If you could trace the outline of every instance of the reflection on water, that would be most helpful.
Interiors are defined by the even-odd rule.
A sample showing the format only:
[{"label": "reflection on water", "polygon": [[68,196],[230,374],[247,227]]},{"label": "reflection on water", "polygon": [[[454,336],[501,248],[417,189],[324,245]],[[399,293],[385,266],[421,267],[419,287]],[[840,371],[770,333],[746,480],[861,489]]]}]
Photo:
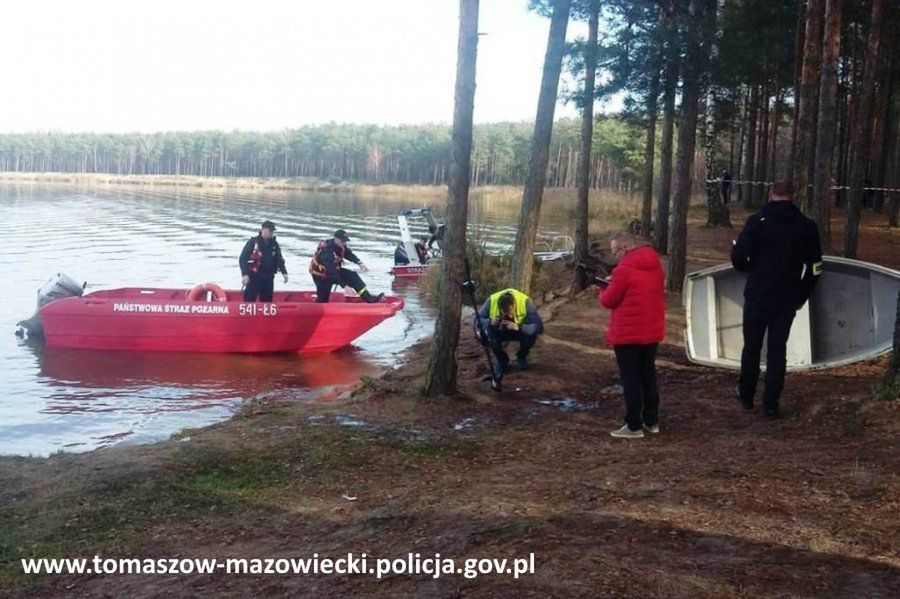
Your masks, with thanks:
[{"label": "reflection on water", "polygon": [[[311,289],[307,263],[316,243],[342,227],[353,237],[352,247],[373,270],[365,277],[370,289],[389,291],[393,283],[389,274],[397,238],[396,214],[402,209],[430,203],[402,198],[264,191],[229,191],[213,195],[178,189],[116,188],[86,191],[57,186],[0,185],[0,232],[5,243],[0,259],[0,272],[8,283],[0,322],[0,376],[5,393],[0,398],[0,454],[47,454],[57,450],[85,450],[120,442],[144,442],[163,438],[183,428],[202,426],[227,418],[244,399],[275,391],[302,400],[313,388],[351,382],[395,361],[398,353],[431,331],[433,324],[430,304],[414,281],[393,287],[406,301],[405,310],[359,338],[351,348],[327,356],[248,356],[56,350],[30,346],[13,337],[14,323],[34,313],[37,287],[57,271],[89,282],[88,290],[131,285],[185,287],[210,280],[231,289],[241,286],[237,258],[244,242],[266,217],[276,221],[291,278],[288,289]],[[518,203],[473,201],[471,223],[477,223],[490,248],[508,247],[514,237]],[[549,204],[544,213],[543,232],[572,234],[568,206]],[[430,206],[440,215],[442,201],[432,201]],[[425,234],[424,226],[414,222],[414,234]]]}]

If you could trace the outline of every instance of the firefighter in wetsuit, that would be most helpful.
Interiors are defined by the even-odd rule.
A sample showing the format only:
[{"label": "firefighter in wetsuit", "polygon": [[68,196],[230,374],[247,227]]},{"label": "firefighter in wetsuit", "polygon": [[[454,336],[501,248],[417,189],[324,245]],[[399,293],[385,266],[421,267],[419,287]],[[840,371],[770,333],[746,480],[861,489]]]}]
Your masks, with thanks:
[{"label": "firefighter in wetsuit", "polygon": [[276,225],[271,221],[267,220],[261,224],[260,233],[247,241],[239,257],[239,263],[244,287],[243,298],[244,302],[254,302],[258,300],[264,302],[271,302],[273,298],[275,272],[281,272],[285,283],[288,283],[288,275],[280,247],[275,236]]},{"label": "firefighter in wetsuit", "polygon": [[310,271],[317,289],[317,303],[324,303],[328,302],[333,285],[350,286],[357,292],[362,300],[367,303],[376,303],[383,300],[384,294],[373,295],[366,288],[365,284],[356,272],[342,267],[344,258],[358,265],[363,272],[367,272],[368,268],[352,251],[346,244],[351,240],[345,231],[341,229],[334,232],[333,238],[324,240],[318,244],[310,264]]},{"label": "firefighter in wetsuit", "polygon": [[770,201],[757,213],[749,217],[731,252],[731,261],[736,270],[748,273],[744,294],[743,323],[744,344],[741,362],[741,372],[736,394],[741,404],[747,409],[752,409],[760,368],[760,358],[764,338],[767,334],[766,372],[763,405],[765,416],[776,419],[779,415],[779,402],[786,370],[786,347],[794,316],[810,297],[823,269],[820,238],[816,223],[805,216],[792,202],[793,191],[790,183],[778,182],[773,185]]}]

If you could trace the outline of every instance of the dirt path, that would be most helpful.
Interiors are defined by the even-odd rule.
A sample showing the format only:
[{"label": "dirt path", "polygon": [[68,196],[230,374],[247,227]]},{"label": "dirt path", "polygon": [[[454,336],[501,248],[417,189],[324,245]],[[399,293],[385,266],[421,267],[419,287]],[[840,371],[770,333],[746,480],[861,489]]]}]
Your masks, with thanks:
[{"label": "dirt path", "polygon": [[[6,548],[0,541],[0,566],[22,555],[86,555],[158,557],[302,557],[313,552],[337,557],[349,551],[391,558],[415,552],[456,557],[514,558],[536,553],[537,574],[517,580],[493,575],[471,580],[461,577],[393,576],[378,582],[366,577],[190,576],[63,577],[49,580],[0,579],[23,596],[274,596],[286,594],[404,596],[896,597],[900,595],[900,456],[897,444],[899,401],[872,401],[870,388],[883,360],[825,372],[789,375],[783,399],[785,418],[772,423],[741,409],[731,397],[736,374],[687,364],[681,342],[681,299],[670,296],[667,342],[661,347],[662,433],[639,441],[614,440],[607,432],[620,424],[624,411],[615,366],[601,340],[606,316],[589,293],[560,309],[535,350],[532,371],[508,375],[503,395],[492,394],[483,382],[479,349],[467,335],[462,351],[460,397],[426,402],[415,393],[423,357],[363,387],[357,395],[303,404],[267,394],[232,421],[159,445],[40,460],[0,460],[0,531],[16,537]],[[732,233],[692,228],[692,267],[720,261]],[[898,234],[866,229],[868,258],[899,267]]]}]

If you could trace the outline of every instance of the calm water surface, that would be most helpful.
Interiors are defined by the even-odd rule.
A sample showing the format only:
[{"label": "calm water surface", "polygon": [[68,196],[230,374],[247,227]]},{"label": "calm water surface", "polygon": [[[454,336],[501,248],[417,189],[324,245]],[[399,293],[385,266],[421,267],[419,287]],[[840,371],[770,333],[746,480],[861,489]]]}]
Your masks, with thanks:
[{"label": "calm water surface", "polygon": [[[0,321],[0,454],[45,455],[58,451],[83,451],[118,443],[136,443],[160,440],[186,427],[204,426],[229,417],[243,400],[274,392],[302,400],[314,388],[354,381],[396,361],[398,354],[433,329],[431,304],[416,283],[393,287],[406,301],[405,309],[358,339],[350,348],[325,356],[272,355],[262,356],[112,352],[43,348],[23,342],[13,335],[16,323],[34,313],[37,287],[58,271],[88,282],[88,290],[128,286],[189,287],[208,280],[232,289],[241,287],[237,257],[245,241],[265,218],[275,220],[291,279],[286,287],[276,278],[276,289],[312,289],[307,267],[315,245],[341,227],[351,233],[351,246],[372,269],[365,279],[373,291],[391,291],[393,250],[398,238],[396,215],[402,209],[424,205],[421,201],[389,197],[262,191],[236,191],[214,194],[167,188],[92,188],[88,190],[58,186],[0,184],[0,232],[5,245],[0,260],[6,295]],[[508,247],[514,238],[518,207],[515,202],[473,201],[470,218],[493,249]],[[551,202],[543,211],[542,234],[572,234],[568,206]],[[442,201],[431,204],[440,219]]]}]

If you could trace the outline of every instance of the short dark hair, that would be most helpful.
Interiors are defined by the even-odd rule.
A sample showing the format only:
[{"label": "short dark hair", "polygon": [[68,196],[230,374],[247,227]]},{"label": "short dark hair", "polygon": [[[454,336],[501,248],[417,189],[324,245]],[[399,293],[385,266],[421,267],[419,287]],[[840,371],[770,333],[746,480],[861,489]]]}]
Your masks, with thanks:
[{"label": "short dark hair", "polygon": [[771,194],[783,197],[793,197],[794,193],[793,186],[791,182],[787,181],[778,181],[773,184]]},{"label": "short dark hair", "polygon": [[498,305],[501,311],[506,311],[510,307],[514,305],[515,299],[512,293],[506,291],[498,300]]}]

